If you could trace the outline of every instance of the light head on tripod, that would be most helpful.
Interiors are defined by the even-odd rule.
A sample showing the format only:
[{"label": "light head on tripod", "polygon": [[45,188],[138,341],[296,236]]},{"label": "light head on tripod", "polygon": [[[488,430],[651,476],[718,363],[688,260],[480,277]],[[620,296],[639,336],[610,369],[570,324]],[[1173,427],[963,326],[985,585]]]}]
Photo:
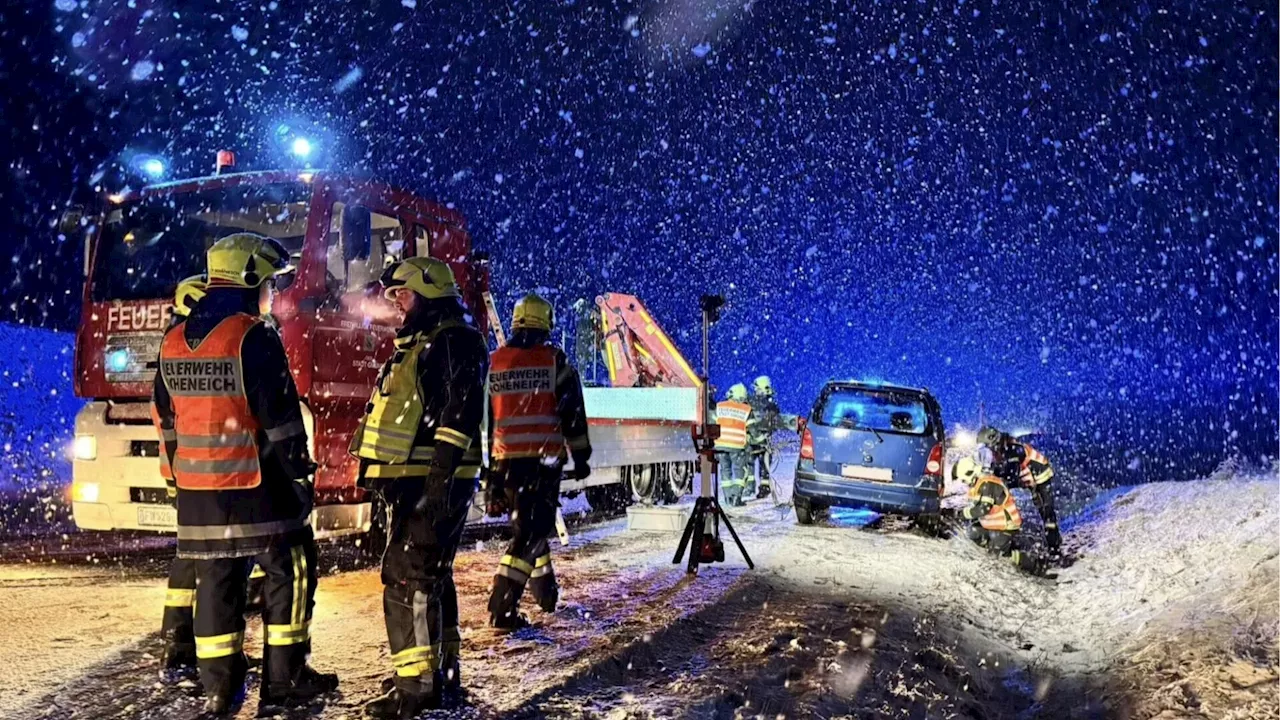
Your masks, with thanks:
[{"label": "light head on tripod", "polygon": [[700,299],[700,307],[709,322],[716,322],[719,318],[720,309],[725,303],[724,297],[720,295],[702,295]]}]

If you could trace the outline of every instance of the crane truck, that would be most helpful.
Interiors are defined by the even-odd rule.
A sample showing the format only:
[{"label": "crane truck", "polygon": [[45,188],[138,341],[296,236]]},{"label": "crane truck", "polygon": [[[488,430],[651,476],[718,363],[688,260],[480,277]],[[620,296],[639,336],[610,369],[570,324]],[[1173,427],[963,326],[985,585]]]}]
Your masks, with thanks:
[{"label": "crane truck", "polygon": [[[202,272],[206,248],[229,233],[249,231],[274,237],[292,252],[298,278],[275,298],[273,312],[299,393],[315,463],[316,508],[312,523],[319,535],[334,536],[369,531],[376,513],[370,496],[356,485],[357,464],[346,449],[402,317],[375,285],[385,265],[410,256],[432,256],[449,264],[482,332],[490,332],[490,274],[487,255],[474,251],[464,217],[458,211],[396,187],[320,171],[232,172],[153,185],[104,196],[82,219],[85,247],[83,302],[74,356],[76,394],[87,401],[75,420],[71,498],[74,522],[82,530],[176,530],[176,512],[168,499],[159,466],[160,441],[150,419],[149,399],[163,333],[170,323],[173,293],[179,280]],[[702,416],[697,400],[699,378],[636,297],[607,293],[597,298],[611,383],[585,390],[595,454],[589,479],[565,482],[563,492],[585,491],[594,506],[671,496],[689,488],[695,456],[688,431]]]}]

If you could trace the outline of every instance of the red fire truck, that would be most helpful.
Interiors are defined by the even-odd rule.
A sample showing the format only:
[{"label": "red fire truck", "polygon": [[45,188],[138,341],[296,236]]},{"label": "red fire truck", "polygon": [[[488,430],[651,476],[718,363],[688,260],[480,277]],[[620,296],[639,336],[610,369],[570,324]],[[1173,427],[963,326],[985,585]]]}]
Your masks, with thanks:
[{"label": "red fire truck", "polygon": [[[175,513],[167,499],[158,465],[159,442],[149,416],[149,399],[162,334],[170,320],[172,295],[179,279],[202,272],[206,248],[232,232],[251,231],[276,238],[295,256],[297,279],[277,296],[273,309],[301,398],[317,469],[315,528],[326,535],[368,530],[373,515],[369,500],[354,484],[356,466],[346,448],[401,318],[393,306],[383,299],[376,283],[387,263],[406,257],[429,254],[450,264],[482,331],[488,331],[490,314],[484,311],[490,276],[485,255],[474,252],[463,216],[453,209],[382,184],[319,172],[272,171],[226,174],[148,186],[140,190],[106,196],[86,243],[86,279],[75,356],[75,391],[88,402],[76,418],[72,495],[74,521],[81,529],[175,529]],[[587,490],[589,500],[600,502],[634,492],[655,496],[688,487],[694,456],[687,429],[697,420],[696,377],[652,319],[637,333],[655,344],[658,359],[640,359],[667,379],[667,387],[589,388],[587,406],[598,451],[592,477],[565,490]]]}]

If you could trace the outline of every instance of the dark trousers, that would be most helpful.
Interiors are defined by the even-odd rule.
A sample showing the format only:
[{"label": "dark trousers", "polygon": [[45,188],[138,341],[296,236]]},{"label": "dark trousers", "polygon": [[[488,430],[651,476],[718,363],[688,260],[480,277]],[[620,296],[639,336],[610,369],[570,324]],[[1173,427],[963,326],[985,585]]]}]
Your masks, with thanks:
[{"label": "dark trousers", "polygon": [[759,468],[756,477],[758,478],[759,486],[763,489],[770,489],[771,473],[770,467],[772,459],[772,454],[767,446],[759,445],[754,445],[750,447],[750,457],[748,462],[751,467],[755,467],[758,463]]},{"label": "dark trousers", "polygon": [[162,622],[161,634],[164,645],[164,659],[167,667],[196,664],[196,651],[193,613],[196,591],[196,561],[187,559],[175,558],[170,565]]},{"label": "dark trousers", "polygon": [[256,561],[265,573],[263,618],[266,644],[263,656],[263,686],[292,683],[305,665],[310,648],[310,629],[317,578],[317,557],[314,539],[309,536],[304,542],[276,547],[255,557],[224,558],[194,561],[197,579],[195,598],[194,633],[201,682],[207,695],[234,696],[242,687],[247,666],[243,651],[246,593],[252,564]]},{"label": "dark trousers", "polygon": [[460,641],[457,595],[452,575],[452,567],[475,489],[473,481],[455,479],[450,482],[448,505],[444,512],[433,514],[433,510],[419,505],[424,497],[426,478],[404,478],[389,482],[381,490],[389,510],[388,545],[383,554],[382,571],[384,615],[397,688],[415,694],[434,694],[444,672],[456,669]]},{"label": "dark trousers", "polygon": [[498,567],[489,603],[490,618],[500,624],[514,619],[518,612],[519,601],[527,586],[535,601],[547,612],[554,612],[558,599],[558,587],[551,561],[549,537],[554,530],[560,490],[561,466],[557,464],[549,466],[536,459],[519,459],[500,464],[494,473],[502,484],[511,518],[512,538]]},{"label": "dark trousers", "polygon": [[1056,553],[1060,551],[1062,541],[1055,505],[1052,481],[1047,481],[1031,488],[1033,502],[1042,520],[1045,529],[1046,545],[1051,553]]},{"label": "dark trousers", "polygon": [[1016,531],[1003,531],[989,530],[978,524],[973,524],[969,530],[969,538],[992,553],[1008,558],[1016,567],[1025,572],[1038,575],[1042,569],[1042,562],[1040,558],[1031,552],[1021,549],[1020,544],[1020,534]]}]

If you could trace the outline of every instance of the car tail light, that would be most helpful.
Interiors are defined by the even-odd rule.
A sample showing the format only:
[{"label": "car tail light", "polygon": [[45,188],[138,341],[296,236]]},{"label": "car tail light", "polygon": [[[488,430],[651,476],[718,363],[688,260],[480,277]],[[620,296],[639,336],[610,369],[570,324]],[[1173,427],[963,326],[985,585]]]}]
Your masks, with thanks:
[{"label": "car tail light", "polygon": [[799,458],[805,460],[815,460],[812,433],[806,428],[802,431]]},{"label": "car tail light", "polygon": [[940,478],[942,476],[943,464],[943,444],[935,444],[930,452],[926,466],[926,474]]}]

